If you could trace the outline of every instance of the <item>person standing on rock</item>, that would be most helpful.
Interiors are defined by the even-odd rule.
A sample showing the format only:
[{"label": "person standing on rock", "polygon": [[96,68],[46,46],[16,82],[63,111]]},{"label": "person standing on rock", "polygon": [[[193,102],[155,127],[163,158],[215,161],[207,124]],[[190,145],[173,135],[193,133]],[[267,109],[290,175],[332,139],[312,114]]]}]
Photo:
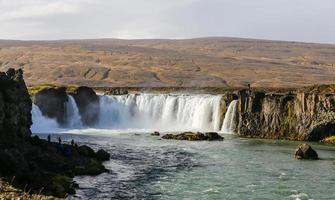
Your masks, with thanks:
[{"label": "person standing on rock", "polygon": [[59,136],[58,138],[59,144],[63,143],[62,142],[61,138]]},{"label": "person standing on rock", "polygon": [[74,140],[72,138],[71,142],[71,146],[74,147]]},{"label": "person standing on rock", "polygon": [[47,137],[48,142],[50,143],[51,141],[51,136],[49,134]]}]

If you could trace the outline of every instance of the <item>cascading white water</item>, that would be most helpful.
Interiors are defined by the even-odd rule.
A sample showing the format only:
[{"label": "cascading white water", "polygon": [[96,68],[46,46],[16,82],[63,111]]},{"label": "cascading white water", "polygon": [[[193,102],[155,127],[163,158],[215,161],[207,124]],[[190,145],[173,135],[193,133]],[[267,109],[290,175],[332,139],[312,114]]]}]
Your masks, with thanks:
[{"label": "cascading white water", "polygon": [[[129,94],[131,95],[110,96],[100,95],[100,111],[99,122],[92,128],[112,130],[129,131],[141,129],[143,131],[150,131],[152,130],[165,131],[219,131],[221,126],[220,113],[220,106],[221,96],[217,95],[200,95],[144,94]],[[32,113],[33,111],[33,120],[34,124],[32,130],[34,133],[53,132],[58,128],[56,121],[43,116],[41,112],[35,104]],[[66,120],[67,118],[66,128],[73,129],[83,128],[83,126],[77,105],[73,97],[69,95],[68,98],[69,100],[66,105]],[[65,131],[64,127],[58,130]]]},{"label": "cascading white water", "polygon": [[113,96],[100,96],[100,121],[97,126],[100,128],[123,129],[145,129],[166,131],[181,130],[217,131],[220,129],[220,117],[219,112],[221,96],[207,95],[179,95],[157,94],[129,94],[131,95]]},{"label": "cascading white water", "polygon": [[224,119],[221,131],[224,133],[226,133],[233,134],[235,130],[235,119],[237,103],[237,100],[233,100],[229,105],[226,113]]},{"label": "cascading white water", "polygon": [[70,128],[81,128],[83,125],[81,119],[80,113],[74,98],[70,95],[68,95],[68,101],[66,105],[66,112],[67,126]]},{"label": "cascading white water", "polygon": [[48,133],[52,131],[55,131],[59,129],[57,121],[55,119],[51,119],[46,117],[42,115],[42,113],[39,108],[39,107],[34,104],[33,103],[32,110],[32,118],[33,124],[31,128],[31,131],[34,133]]}]

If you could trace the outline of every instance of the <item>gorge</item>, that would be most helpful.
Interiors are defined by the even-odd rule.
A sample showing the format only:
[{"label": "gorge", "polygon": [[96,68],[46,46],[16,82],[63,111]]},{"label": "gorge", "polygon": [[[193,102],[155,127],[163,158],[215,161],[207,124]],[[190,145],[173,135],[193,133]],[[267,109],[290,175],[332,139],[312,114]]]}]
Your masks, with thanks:
[{"label": "gorge", "polygon": [[[11,70],[0,75],[1,89],[0,107],[4,114],[0,116],[1,143],[0,158],[2,163],[7,163],[0,167],[1,176],[9,179],[15,174],[17,181],[13,184],[23,188],[25,183],[34,179],[33,192],[40,187],[45,187],[44,193],[62,197],[66,193],[74,193],[71,185],[72,177],[79,185],[73,198],[78,199],[93,198],[97,199],[112,198],[120,199],[139,198],[181,198],[201,196],[201,198],[228,198],[232,195],[241,198],[257,197],[261,198],[272,197],[296,199],[302,197],[330,197],[327,193],[332,186],[333,175],[322,176],[322,171],[331,171],[334,147],[320,144],[313,144],[317,149],[323,165],[310,162],[301,164],[292,159],[292,152],[298,143],[273,140],[250,139],[256,138],[319,141],[334,134],[335,98],[333,87],[329,86],[280,91],[253,89],[234,89],[216,93],[204,94],[203,90],[197,93],[179,92],[135,92],[129,91],[122,95],[108,95],[88,87],[64,87],[56,86],[43,88],[30,97],[31,87],[27,90],[22,77],[22,71]],[[183,141],[163,140],[159,137],[148,134],[157,130],[163,134],[187,131],[218,132],[226,138],[222,141]],[[59,144],[52,142],[59,137],[64,141],[64,148],[71,148],[79,157],[72,161],[66,157],[67,153],[58,150]],[[307,181],[310,177],[320,182],[324,187],[310,191],[312,182],[301,185],[299,180]],[[111,160],[105,162],[103,168],[101,161],[101,147],[111,154]],[[277,193],[272,193],[271,188],[281,183],[286,186],[279,189]],[[243,173],[252,174],[244,177],[239,181],[233,178]],[[78,149],[67,144],[72,140],[79,145]],[[316,165],[321,169],[320,173],[312,172]],[[51,143],[37,138],[46,139],[50,134]],[[81,176],[85,174],[96,175],[105,172],[97,176]],[[231,172],[225,174],[223,168]],[[254,190],[263,192],[252,194]],[[245,188],[240,193],[238,188]],[[24,144],[20,148],[17,144]],[[89,146],[99,153],[95,153]],[[58,181],[64,181],[61,185]]]},{"label": "gorge", "polygon": [[[111,129],[109,130],[150,132],[157,131],[169,132],[192,131],[212,131],[226,133],[235,133],[239,136],[274,139],[319,141],[327,137],[335,135],[335,94],[328,91],[321,91],[295,90],[282,92],[254,90],[241,90],[229,91],[218,94],[197,94],[177,93],[173,94],[145,93],[138,93],[122,95],[96,95],[91,88],[86,88],[94,98],[94,102],[89,102],[78,108],[76,100],[62,88],[58,89],[50,88],[36,94],[35,102],[45,109],[46,114],[58,104],[51,101],[43,101],[49,104],[44,106],[40,99],[46,98],[50,90],[56,90],[60,95],[57,101],[59,105],[64,105],[58,109],[64,111],[55,118],[60,125],[50,127],[60,127],[73,129],[82,128]],[[96,122],[88,124],[82,120],[87,115],[79,112],[84,109],[89,113],[94,113]],[[33,111],[33,119],[39,120],[41,113],[35,105]],[[42,128],[36,132],[43,133],[43,123],[39,123]],[[50,123],[50,119],[45,119],[46,123]],[[79,87],[80,91],[86,87]]]}]

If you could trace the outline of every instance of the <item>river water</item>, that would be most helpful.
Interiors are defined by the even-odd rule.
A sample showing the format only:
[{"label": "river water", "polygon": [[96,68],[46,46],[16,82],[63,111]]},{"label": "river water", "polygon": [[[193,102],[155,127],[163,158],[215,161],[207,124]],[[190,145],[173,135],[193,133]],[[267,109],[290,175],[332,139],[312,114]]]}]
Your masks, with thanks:
[{"label": "river water", "polygon": [[335,181],[335,147],[311,143],[317,151],[321,159],[317,161],[299,161],[294,159],[294,150],[300,142],[295,142],[238,138],[233,135],[225,135],[225,140],[218,142],[209,142],[205,141],[199,142],[163,140],[155,136],[151,136],[147,133],[114,133],[106,135],[106,132],[101,132],[97,130],[85,131],[85,135],[78,134],[81,131],[74,131],[76,134],[62,134],[62,138],[69,141],[73,139],[82,144],[87,144],[94,148],[105,148],[111,155],[111,160],[105,163],[106,167],[112,171],[94,177],[88,176],[76,177],[75,180],[79,183],[80,187],[73,199],[193,199],[303,199],[335,199],[335,192],[333,188]]},{"label": "river water", "polygon": [[[301,142],[295,142],[272,140],[246,139],[234,136],[234,118],[236,107],[236,101],[231,102],[225,117],[221,120],[220,113],[220,106],[221,96],[217,95],[154,94],[133,94],[122,96],[100,96],[100,110],[99,121],[94,127],[86,127],[82,125],[80,115],[75,101],[70,97],[67,106],[67,127],[60,127],[55,120],[46,118],[35,104],[32,111],[33,121],[32,131],[45,139],[47,134],[40,133],[58,133],[52,136],[54,141],[59,135],[65,142],[74,139],[76,143],[89,145],[96,150],[102,148],[108,151],[111,155],[111,160],[103,164],[111,171],[94,177],[90,176],[74,177],[80,186],[76,195],[70,199],[187,199],[191,200],[204,199],[293,199],[297,200],[310,199],[335,199],[335,191],[333,187],[335,183],[335,146],[323,145],[315,143],[310,144],[317,150],[321,159],[317,161],[299,161],[294,159],[294,151]],[[187,131],[217,131],[225,136],[225,140],[216,142],[200,141],[202,142],[163,140],[156,136],[151,136],[149,133],[158,130],[162,132]]]}]

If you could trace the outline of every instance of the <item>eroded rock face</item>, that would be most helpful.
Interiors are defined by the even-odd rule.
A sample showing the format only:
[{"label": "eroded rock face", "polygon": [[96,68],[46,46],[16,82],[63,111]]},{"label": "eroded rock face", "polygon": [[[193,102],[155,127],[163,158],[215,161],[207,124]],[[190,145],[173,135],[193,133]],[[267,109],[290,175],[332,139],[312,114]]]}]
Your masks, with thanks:
[{"label": "eroded rock face", "polygon": [[236,119],[238,126],[238,135],[246,137],[254,137],[278,139],[305,140],[317,141],[322,139],[335,133],[335,94],[312,93],[298,92],[275,93],[265,92],[255,92],[247,90],[242,90],[239,92],[238,111],[238,116]]},{"label": "eroded rock face", "polygon": [[59,124],[64,125],[65,125],[67,120],[66,117],[66,103],[68,102],[68,98],[65,87],[61,87],[59,88],[47,88],[40,91],[35,95],[34,100],[34,104],[36,104],[39,108],[43,114],[49,118],[52,118],[56,119]]},{"label": "eroded rock face", "polygon": [[0,71],[0,136],[21,137],[29,137],[31,134],[30,127],[32,123],[31,117],[31,113],[32,103],[26,87],[25,83],[23,79],[23,72],[20,68],[19,70],[10,69],[5,73]]},{"label": "eroded rock face", "polygon": [[295,154],[295,158],[298,159],[309,159],[314,160],[318,159],[318,155],[316,151],[309,145],[305,143],[301,145],[300,145],[296,151]]},{"label": "eroded rock face", "polygon": [[89,126],[93,125],[98,122],[100,109],[99,98],[95,92],[92,88],[82,86],[78,88],[71,94],[74,98],[77,104],[81,118],[83,124]]}]

